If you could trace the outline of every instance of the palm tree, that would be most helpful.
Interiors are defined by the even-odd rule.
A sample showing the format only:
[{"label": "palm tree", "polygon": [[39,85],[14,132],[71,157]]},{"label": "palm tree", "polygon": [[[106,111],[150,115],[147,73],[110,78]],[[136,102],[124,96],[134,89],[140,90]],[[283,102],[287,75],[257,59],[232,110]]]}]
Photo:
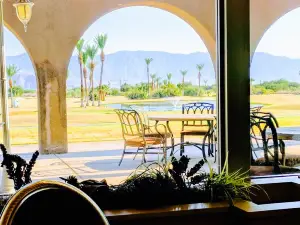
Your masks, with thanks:
[{"label": "palm tree", "polygon": [[182,94],[184,97],[184,89],[185,77],[188,71],[186,70],[180,70],[180,72],[182,75]]},{"label": "palm tree", "polygon": [[154,82],[156,78],[156,74],[152,74],[150,75],[152,82],[152,90],[154,90],[154,86],[155,86]]},{"label": "palm tree", "polygon": [[84,43],[84,39],[81,39],[77,42],[76,47],[78,54],[78,60],[80,67],[80,72],[81,84],[80,89],[81,87],[81,107],[84,107],[84,96],[83,79],[85,78],[83,78],[82,59],[83,49]]},{"label": "palm tree", "polygon": [[156,83],[156,87],[158,90],[159,86],[159,85],[161,78],[162,77],[158,77],[155,79]]},{"label": "palm tree", "polygon": [[147,67],[147,71],[148,85],[148,96],[150,96],[150,74],[149,67],[150,63],[154,60],[151,58],[145,58],[145,62]]},{"label": "palm tree", "polygon": [[85,107],[89,105],[88,93],[87,78],[87,62],[88,56],[86,52],[83,52],[82,55],[82,60],[83,72],[85,91],[85,98],[86,102]]},{"label": "palm tree", "polygon": [[13,79],[12,81],[13,76],[17,74],[19,70],[19,68],[14,64],[10,65],[8,65],[6,69],[7,75],[9,78],[10,95],[11,97],[11,108],[14,108],[13,99]]},{"label": "palm tree", "polygon": [[101,51],[100,56],[101,64],[101,68],[99,84],[99,91],[98,106],[102,105],[101,104],[101,94],[102,84],[103,76],[104,64],[105,58],[104,49],[108,38],[107,34],[100,34],[96,36],[94,41],[98,47]]},{"label": "palm tree", "polygon": [[168,84],[172,83],[171,82],[172,74],[171,73],[167,73]]},{"label": "palm tree", "polygon": [[[89,59],[89,63],[88,65],[90,72],[90,84],[91,88],[92,102],[92,106],[94,106],[95,105],[94,100],[94,73],[95,65],[96,65],[94,60],[98,52],[98,46],[94,45],[88,45],[86,48],[86,53]],[[100,95],[99,96],[100,98]]]},{"label": "palm tree", "polygon": [[199,88],[198,95],[200,95],[201,81],[201,70],[203,69],[204,65],[205,64],[197,64],[196,67],[198,71],[198,84]]}]

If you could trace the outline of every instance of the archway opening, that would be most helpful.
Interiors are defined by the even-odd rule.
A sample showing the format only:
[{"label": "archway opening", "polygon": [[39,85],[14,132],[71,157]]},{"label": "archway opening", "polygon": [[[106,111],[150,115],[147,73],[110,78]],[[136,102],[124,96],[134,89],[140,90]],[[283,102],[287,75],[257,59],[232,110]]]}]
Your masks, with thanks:
[{"label": "archway opening", "polygon": [[[10,129],[11,144],[13,153],[25,153],[33,151],[27,147],[30,145],[38,146],[38,125],[36,121],[38,117],[37,112],[36,80],[35,71],[31,60],[24,47],[13,33],[5,27],[4,34],[6,58],[6,63],[8,86],[8,97]],[[1,130],[1,136],[2,134],[2,128]]]},{"label": "archway opening", "polygon": [[[83,71],[83,92],[85,97],[81,100],[81,84],[80,65],[76,46],[70,62],[69,69],[67,98],[68,108],[68,130],[69,152],[81,146],[83,152],[94,151],[88,154],[99,156],[98,161],[91,157],[87,166],[101,172],[113,170],[115,175],[111,177],[106,174],[105,178],[110,182],[118,182],[122,180],[141,163],[140,154],[133,162],[129,155],[125,155],[120,168],[118,166],[122,153],[123,143],[122,132],[115,109],[123,108],[130,108],[136,110],[146,118],[152,115],[157,115],[161,113],[180,113],[183,103],[203,101],[214,104],[216,93],[215,77],[213,63],[207,49],[198,34],[186,22],[167,11],[151,7],[135,6],[116,10],[102,17],[89,27],[82,37],[84,41],[82,52],[90,52],[93,46],[97,47],[95,40],[98,34],[107,34],[107,41],[104,49],[105,57],[103,64],[102,90],[106,93],[105,98],[100,101],[100,107],[98,107],[98,88],[100,83],[101,65],[99,48],[95,57],[88,55],[85,68],[86,72],[85,77]],[[180,135],[181,123],[177,122],[171,125],[177,141]],[[158,157],[153,155],[146,158],[153,160]],[[194,155],[200,157],[201,153],[199,149]],[[79,145],[78,142],[87,142]],[[148,121],[153,125],[154,121]],[[93,79],[89,78],[92,73]],[[94,95],[92,90],[94,84]]]},{"label": "archway opening", "polygon": [[[265,33],[261,39],[253,56],[251,67],[251,101],[263,106],[262,111],[271,113],[277,119],[279,127],[277,131],[279,139],[285,143],[285,149],[280,144],[279,149],[280,162],[288,167],[287,171],[282,171],[289,173],[294,172],[299,173],[299,166],[298,162],[300,159],[299,151],[300,147],[299,143],[295,139],[297,133],[300,135],[299,95],[300,91],[300,42],[299,44],[300,33],[298,26],[300,19],[300,8],[297,8],[278,19]],[[259,155],[260,161],[265,157]]]}]

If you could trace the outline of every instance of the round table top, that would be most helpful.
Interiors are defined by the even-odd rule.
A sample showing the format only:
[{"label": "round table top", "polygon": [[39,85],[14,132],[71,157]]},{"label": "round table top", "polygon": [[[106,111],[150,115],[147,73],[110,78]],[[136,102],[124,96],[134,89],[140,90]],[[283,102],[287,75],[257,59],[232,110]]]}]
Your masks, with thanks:
[{"label": "round table top", "polygon": [[293,140],[300,141],[300,127],[281,127],[276,129],[277,131],[277,135],[279,139],[286,140]]},{"label": "round table top", "polygon": [[160,115],[149,115],[148,118],[149,120],[160,121],[201,121],[205,120],[205,121],[209,120],[210,121],[215,120],[216,114],[164,114]]}]

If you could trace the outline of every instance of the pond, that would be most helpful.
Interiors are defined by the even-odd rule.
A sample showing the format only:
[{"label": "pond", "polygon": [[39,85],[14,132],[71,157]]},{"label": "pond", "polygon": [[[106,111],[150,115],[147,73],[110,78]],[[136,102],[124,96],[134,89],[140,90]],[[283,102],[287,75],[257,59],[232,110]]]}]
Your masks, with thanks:
[{"label": "pond", "polygon": [[[121,104],[123,103],[110,104],[106,105],[114,109],[134,109],[144,111],[154,112],[161,111],[177,111],[182,109],[182,104],[190,103],[194,101],[183,101],[179,99],[173,99],[169,98],[171,99],[167,99],[164,101],[155,101],[147,102],[131,103]],[[216,105],[216,101],[214,100],[202,100],[201,102],[211,103],[215,105]],[[254,104],[250,106],[259,106]]]}]

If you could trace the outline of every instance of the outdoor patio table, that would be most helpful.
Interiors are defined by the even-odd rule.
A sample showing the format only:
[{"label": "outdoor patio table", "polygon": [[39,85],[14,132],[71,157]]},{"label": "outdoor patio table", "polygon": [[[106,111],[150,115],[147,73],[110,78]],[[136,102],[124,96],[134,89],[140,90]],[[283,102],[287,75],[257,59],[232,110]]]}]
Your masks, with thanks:
[{"label": "outdoor patio table", "polygon": [[171,145],[172,149],[171,155],[173,153],[174,149],[174,136],[169,124],[169,122],[176,121],[184,122],[187,121],[205,121],[209,124],[209,128],[207,133],[203,140],[202,145],[202,147],[203,157],[206,158],[205,149],[204,150],[205,145],[205,141],[209,133],[213,127],[213,122],[216,118],[216,114],[163,114],[161,115],[149,115],[148,118],[150,120],[156,121],[156,124],[160,122],[166,122],[166,126],[168,130],[168,131],[171,135],[172,147]]},{"label": "outdoor patio table", "polygon": [[[285,140],[296,141],[300,141],[300,127],[279,127],[281,128],[276,128],[278,139]],[[271,132],[267,132],[268,135],[271,135]]]}]

